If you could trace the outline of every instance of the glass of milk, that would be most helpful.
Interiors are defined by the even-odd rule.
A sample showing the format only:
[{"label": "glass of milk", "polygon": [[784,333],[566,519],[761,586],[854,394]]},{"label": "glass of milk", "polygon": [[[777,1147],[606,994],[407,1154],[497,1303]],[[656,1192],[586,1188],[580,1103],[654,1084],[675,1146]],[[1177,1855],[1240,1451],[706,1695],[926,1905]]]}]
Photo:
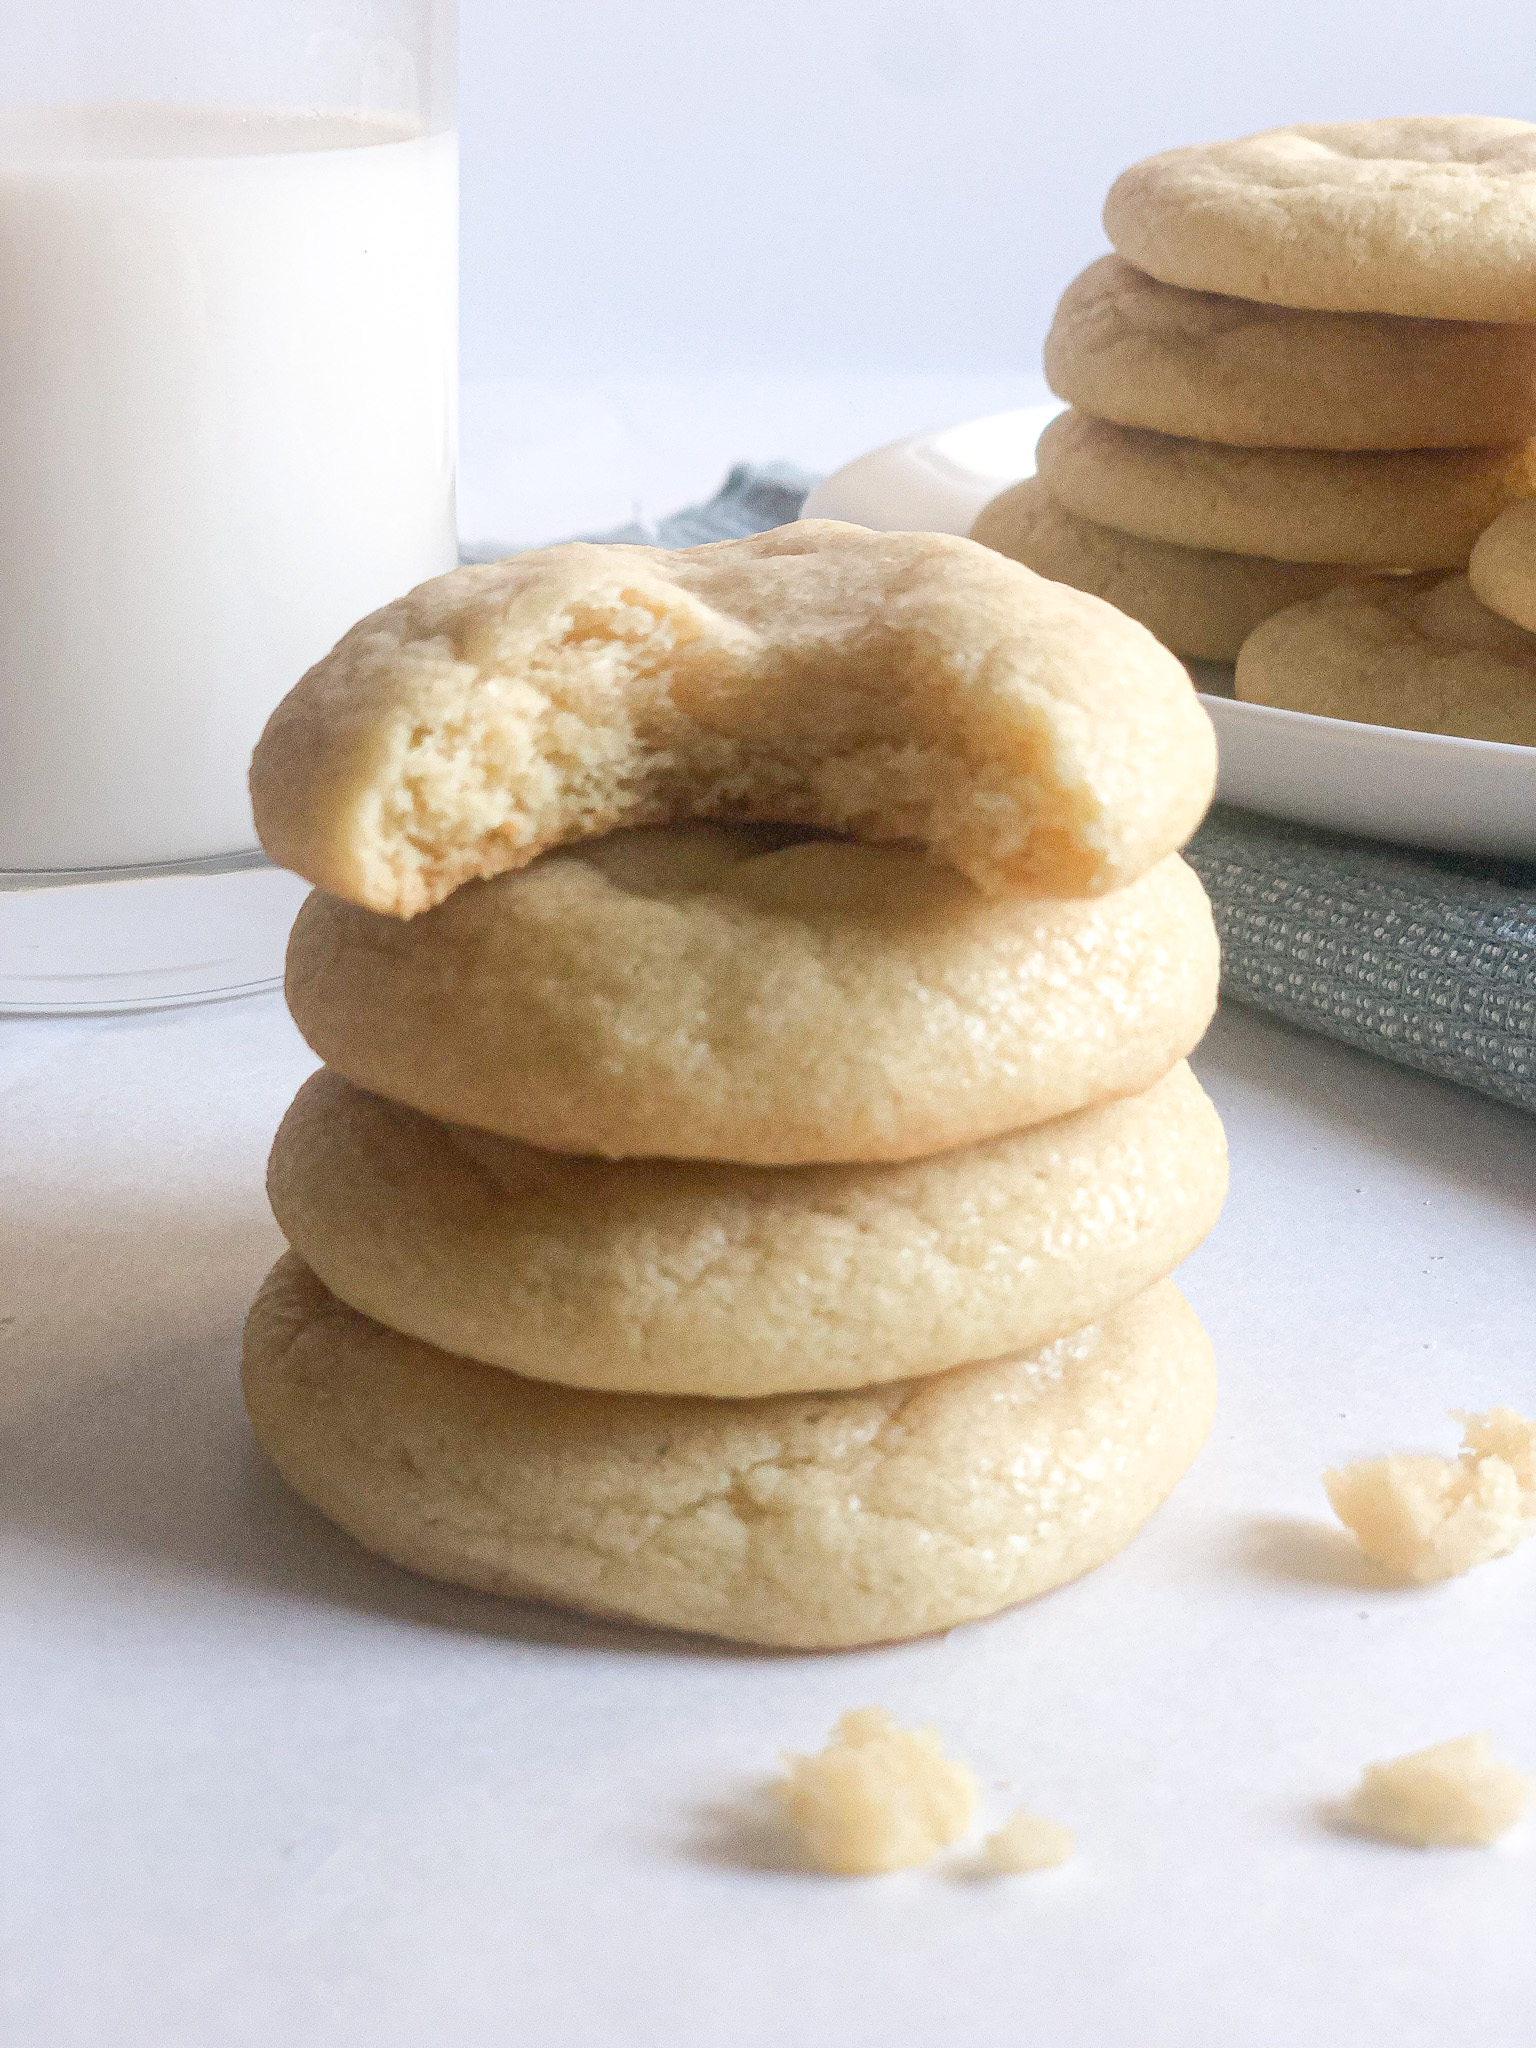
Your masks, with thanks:
[{"label": "glass of milk", "polygon": [[250,753],[274,704],[358,617],[455,562],[457,171],[452,0],[51,0],[0,25],[0,1011],[132,1009],[225,996],[274,983],[301,884],[267,865],[257,848],[245,785]]}]

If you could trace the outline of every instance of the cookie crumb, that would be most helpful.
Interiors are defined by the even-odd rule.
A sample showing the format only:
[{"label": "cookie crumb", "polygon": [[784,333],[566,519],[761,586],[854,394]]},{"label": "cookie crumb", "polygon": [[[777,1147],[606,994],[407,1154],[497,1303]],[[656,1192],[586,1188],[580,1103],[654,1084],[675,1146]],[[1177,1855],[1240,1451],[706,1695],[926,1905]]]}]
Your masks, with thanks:
[{"label": "cookie crumb", "polygon": [[1463,1426],[1463,1450],[1459,1459],[1396,1455],[1326,1471],[1322,1480],[1334,1511],[1355,1536],[1366,1555],[1418,1584],[1437,1582],[1509,1553],[1536,1530],[1536,1423],[1502,1406],[1481,1417],[1453,1411]]},{"label": "cookie crumb", "polygon": [[1347,1811],[1354,1826],[1386,1839],[1416,1847],[1490,1845],[1522,1818],[1532,1781],[1494,1754],[1489,1736],[1473,1733],[1391,1761],[1367,1766]]},{"label": "cookie crumb", "polygon": [[946,1757],[936,1730],[902,1730],[882,1707],[867,1707],[843,1714],[826,1749],[816,1756],[787,1755],[787,1777],[775,1788],[791,1824],[810,1858],[821,1870],[840,1875],[869,1875],[916,1867],[964,1834],[971,1822],[977,1798],[976,1780],[967,1766]]},{"label": "cookie crumb", "polygon": [[1061,1824],[1020,1808],[986,1840],[983,1859],[989,1870],[998,1874],[1021,1873],[1056,1867],[1065,1863],[1075,1854],[1076,1842],[1073,1833]]}]

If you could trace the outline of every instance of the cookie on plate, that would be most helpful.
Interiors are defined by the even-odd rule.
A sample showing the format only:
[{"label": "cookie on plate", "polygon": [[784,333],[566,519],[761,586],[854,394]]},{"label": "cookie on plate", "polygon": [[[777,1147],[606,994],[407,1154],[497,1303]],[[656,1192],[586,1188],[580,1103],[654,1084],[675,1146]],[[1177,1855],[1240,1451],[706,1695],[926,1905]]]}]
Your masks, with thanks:
[{"label": "cookie on plate", "polygon": [[1473,592],[1485,606],[1523,628],[1536,631],[1536,498],[1506,508],[1478,539],[1467,567]]},{"label": "cookie on plate", "polygon": [[1182,546],[1383,571],[1463,567],[1478,536],[1508,504],[1536,495],[1536,440],[1499,448],[1353,452],[1225,446],[1120,426],[1068,410],[1048,424],[1038,445],[1039,476],[1058,503],[1083,518]]},{"label": "cookie on plate", "polygon": [[1236,696],[1243,701],[1379,725],[1481,740],[1536,746],[1536,637],[1478,603],[1466,576],[1347,587],[1279,614],[1258,629],[1242,650],[1236,670]]},{"label": "cookie on plate", "polygon": [[565,1156],[424,1117],[322,1072],[306,1083],[277,1133],[267,1182],[274,1212],[289,1241],[334,1294],[379,1321],[450,1351],[526,1375],[599,1391],[743,1397],[884,1383],[1039,1346],[1103,1315],[1173,1269],[1214,1225],[1226,1189],[1226,1154],[1220,1119],[1182,1062],[1144,1093],[961,1150],[903,1165],[768,1168]]},{"label": "cookie on plate", "polygon": [[396,917],[424,912],[465,882],[523,868],[541,852],[626,828],[699,818],[803,824],[869,842],[916,841],[986,891],[1075,896],[1103,893],[1139,875],[1189,837],[1214,788],[1214,735],[1182,668],[1134,621],[956,536],[884,533],[812,520],[746,539],[679,550],[574,543],[444,575],[362,621],[288,694],[265,728],[250,771],[256,824],[269,855],[335,895]]},{"label": "cookie on plate", "polygon": [[586,1611],[766,1645],[824,1649],[923,1636],[994,1612],[1086,1573],[1123,1546],[1177,1483],[1207,1437],[1215,1398],[1209,1341],[1174,1286],[1165,1280],[1095,1324],[1037,1352],[854,1392],[727,1401],[584,1393],[522,1378],[403,1337],[345,1307],[289,1252],[263,1285],[246,1326],[244,1388],[254,1433],[293,1488],[368,1548],[426,1576]]},{"label": "cookie on plate", "polygon": [[1536,326],[1448,319],[1415,319],[1386,314],[1303,311],[1160,282],[1113,254],[1090,265],[1064,292],[1045,344],[1044,367],[1052,390],[1086,413],[1117,424],[1229,445],[1342,450],[1452,448],[1509,444],[1536,435]]},{"label": "cookie on plate", "polygon": [[985,507],[972,526],[972,537],[1047,577],[1093,593],[1139,621],[1181,658],[1231,662],[1253,629],[1276,612],[1363,574],[1357,569],[1327,564],[1295,563],[1174,544],[1127,533],[1068,512],[1054,500],[1040,478],[1031,477],[1005,491]]},{"label": "cookie on plate", "polygon": [[1299,308],[1480,321],[1536,322],[1536,124],[1499,117],[1421,116],[1280,128],[1242,139],[1177,148],[1132,165],[1112,186],[1104,210],[1104,228],[1116,250],[1139,268],[1171,284]]},{"label": "cookie on plate", "polygon": [[354,1083],[439,1117],[563,1152],[733,1160],[758,1165],[911,1159],[998,1135],[1148,1086],[1197,1044],[1216,1002],[1219,948],[1200,882],[1175,855],[1112,895],[1076,901],[989,896],[916,850],[699,824],[617,833],[548,855],[520,873],[466,886],[409,923],[315,893],[301,909],[288,947],[287,998],[296,1023],[319,1056]]}]

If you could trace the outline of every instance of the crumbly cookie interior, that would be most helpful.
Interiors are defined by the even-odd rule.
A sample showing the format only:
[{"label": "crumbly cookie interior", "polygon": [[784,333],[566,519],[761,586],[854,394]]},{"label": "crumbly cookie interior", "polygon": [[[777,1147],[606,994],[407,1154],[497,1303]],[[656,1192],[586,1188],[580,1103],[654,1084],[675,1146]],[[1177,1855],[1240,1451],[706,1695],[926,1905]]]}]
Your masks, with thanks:
[{"label": "crumbly cookie interior", "polygon": [[398,864],[401,893],[423,887],[432,897],[504,865],[502,851],[545,846],[684,815],[720,821],[798,823],[868,840],[945,842],[958,853],[972,840],[991,839],[988,875],[1019,857],[1061,887],[1087,885],[1090,866],[1077,842],[1094,836],[1092,806],[1053,751],[1042,720],[1033,734],[1014,734],[1006,792],[940,731],[914,738],[912,703],[948,687],[946,649],[894,644],[866,650],[836,675],[779,654],[747,625],[685,593],[633,584],[569,606],[540,643],[508,646],[490,618],[469,616],[454,653],[474,668],[474,686],[445,716],[413,725],[380,803],[381,851]]},{"label": "crumbly cookie interior", "polygon": [[846,1712],[837,1723],[832,1742],[816,1756],[787,1755],[787,1774],[776,1789],[784,1813],[810,1860],[827,1873],[848,1876],[880,1874],[925,1864],[937,1850],[961,1838],[970,1824],[977,1801],[977,1782],[969,1767],[945,1754],[940,1737],[933,1729],[905,1730],[878,1706]]},{"label": "crumbly cookie interior", "polygon": [[256,822],[271,856],[345,899],[400,917],[434,906],[464,882],[517,869],[547,849],[622,828],[693,819],[812,826],[868,842],[917,842],[989,893],[1098,894],[1134,877],[1189,834],[1209,797],[1214,751],[1186,677],[1142,630],[1098,601],[1048,582],[956,536],[882,534],[811,521],[753,540],[680,551],[574,544],[440,577],[359,624],[290,694],[267,725],[252,768]]}]

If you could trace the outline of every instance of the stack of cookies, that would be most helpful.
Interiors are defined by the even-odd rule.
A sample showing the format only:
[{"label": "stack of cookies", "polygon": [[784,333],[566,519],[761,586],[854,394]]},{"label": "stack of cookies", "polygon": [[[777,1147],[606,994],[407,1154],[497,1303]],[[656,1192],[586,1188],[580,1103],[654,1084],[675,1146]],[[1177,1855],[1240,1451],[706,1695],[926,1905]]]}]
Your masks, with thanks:
[{"label": "stack of cookies", "polygon": [[[1131,167],[1111,188],[1103,220],[1116,253],[1094,263],[1066,290],[1045,347],[1047,378],[1072,409],[1052,421],[1038,445],[1038,475],[997,498],[974,524],[974,536],[1042,573],[1109,599],[1184,657],[1234,661],[1248,636],[1275,612],[1388,573],[1420,572],[1422,588],[1466,567],[1476,538],[1507,507],[1536,493],[1536,126],[1515,120],[1427,117],[1285,129],[1239,141],[1174,150]],[[1339,598],[1334,609],[1395,604],[1392,594]]]},{"label": "stack of cookies", "polygon": [[1218,957],[1204,892],[1176,852],[1207,805],[1215,767],[1210,730],[1180,665],[1137,624],[967,541],[815,523],[690,551],[571,546],[454,572],[361,623],[278,709],[256,754],[252,792],[267,849],[317,883],[290,944],[288,1003],[325,1067],[302,1088],[275,1141],[268,1186],[290,1247],[251,1311],[244,1383],[256,1433],[295,1488],[368,1546],[420,1572],[488,1590],[765,1644],[830,1647],[930,1633],[1061,1584],[1114,1553],[1175,1484],[1208,1431],[1213,1391],[1208,1341],[1166,1276],[1212,1225],[1226,1187],[1221,1125],[1184,1062],[1214,1007]]},{"label": "stack of cookies", "polygon": [[1536,499],[1509,507],[1477,542],[1468,574],[1388,577],[1342,587],[1276,614],[1247,637],[1236,662],[1235,695],[1244,701],[1323,716],[1504,744],[1536,746],[1536,522]]}]

